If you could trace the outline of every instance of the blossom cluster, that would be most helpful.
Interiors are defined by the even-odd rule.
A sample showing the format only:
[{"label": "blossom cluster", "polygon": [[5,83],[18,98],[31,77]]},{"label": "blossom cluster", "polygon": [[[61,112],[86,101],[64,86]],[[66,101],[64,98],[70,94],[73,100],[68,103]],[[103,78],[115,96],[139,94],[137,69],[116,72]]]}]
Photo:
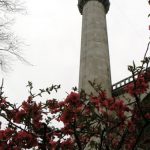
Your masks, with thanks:
[{"label": "blossom cluster", "polygon": [[[3,87],[0,87],[0,117],[6,120],[1,122],[0,133],[0,150],[8,149],[9,150],[35,149],[42,150],[68,150],[72,149],[79,150],[84,150],[89,146],[96,150],[114,150],[125,149],[132,150],[138,147],[145,147],[150,139],[148,130],[150,126],[150,112],[144,104],[146,100],[146,106],[148,106],[149,95],[148,93],[149,87],[148,83],[150,78],[149,72],[140,71],[135,79],[134,73],[136,68],[132,67],[133,81],[123,88],[124,93],[130,95],[131,99],[115,97],[108,97],[106,92],[102,89],[96,90],[97,94],[88,94],[83,91],[79,92],[76,90],[70,92],[64,100],[60,101],[53,99],[39,102],[35,100],[37,96],[43,97],[41,96],[45,92],[49,94],[54,90],[56,91],[61,86],[53,85],[49,88],[43,89],[42,88],[38,94],[32,94],[32,83],[29,84],[29,97],[19,105],[10,103],[4,95],[3,97],[4,92],[2,91]],[[53,121],[63,124],[59,128],[54,125]]]}]

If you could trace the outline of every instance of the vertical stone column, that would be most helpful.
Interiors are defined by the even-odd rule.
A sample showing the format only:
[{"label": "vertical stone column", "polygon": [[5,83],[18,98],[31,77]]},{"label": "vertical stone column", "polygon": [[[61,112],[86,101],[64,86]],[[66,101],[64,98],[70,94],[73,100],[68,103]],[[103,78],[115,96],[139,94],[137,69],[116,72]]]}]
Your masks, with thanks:
[{"label": "vertical stone column", "polygon": [[108,44],[107,31],[106,18],[106,14],[109,8],[109,0],[79,0],[78,5],[80,12],[83,16],[82,21],[82,32],[81,45],[80,64],[79,85],[79,90],[84,89],[87,93],[94,92],[88,81],[93,81],[95,80],[97,84],[101,84],[103,88],[107,91],[109,96],[111,95],[111,79],[110,66],[109,53]]}]

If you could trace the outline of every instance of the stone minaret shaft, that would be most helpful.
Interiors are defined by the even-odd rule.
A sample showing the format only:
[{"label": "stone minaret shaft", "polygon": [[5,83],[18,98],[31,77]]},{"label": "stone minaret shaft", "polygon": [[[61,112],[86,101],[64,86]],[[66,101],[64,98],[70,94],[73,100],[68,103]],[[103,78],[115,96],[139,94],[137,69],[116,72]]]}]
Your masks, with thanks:
[{"label": "stone minaret shaft", "polygon": [[109,8],[109,0],[78,0],[78,4],[79,10],[83,17],[82,18],[82,33],[81,44],[80,65],[79,86],[79,90],[83,89],[88,93],[93,91],[93,89],[90,85],[88,81],[96,81],[96,83],[101,84],[104,90],[105,89],[108,93],[108,95],[111,95],[111,83],[110,64],[109,57],[108,42],[107,31],[106,18],[106,14]]}]

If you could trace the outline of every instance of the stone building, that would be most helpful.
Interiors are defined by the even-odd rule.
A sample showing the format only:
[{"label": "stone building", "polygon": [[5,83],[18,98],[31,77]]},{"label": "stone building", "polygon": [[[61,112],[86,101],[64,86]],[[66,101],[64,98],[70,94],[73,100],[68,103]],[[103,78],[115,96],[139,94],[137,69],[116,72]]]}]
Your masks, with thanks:
[{"label": "stone building", "polygon": [[109,58],[108,41],[107,34],[106,15],[107,11],[108,13],[109,7],[109,0],[79,0],[78,3],[79,10],[83,17],[82,18],[82,33],[81,44],[80,65],[79,85],[79,89],[84,89],[87,93],[92,91],[92,89],[88,82],[89,81],[94,81],[99,84],[102,84],[104,88],[111,96],[111,84],[110,63]]},{"label": "stone building", "polygon": [[[110,5],[110,4],[109,0],[78,0],[78,4],[79,12],[81,13],[82,17],[82,29],[81,46],[80,61],[79,82],[79,90],[84,89],[87,93],[92,91],[93,92],[94,92],[92,87],[91,86],[88,81],[94,81],[98,84],[101,84],[103,87],[107,92],[109,96],[113,96],[123,98],[128,97],[126,98],[130,98],[128,94],[124,93],[122,89],[128,84],[132,82],[132,77],[127,77],[129,78],[124,79],[113,85],[112,86],[111,79],[110,65],[109,54],[109,50],[107,32],[106,15],[109,9]],[[150,112],[150,105],[146,102],[150,99],[150,95],[149,95],[143,100],[146,105],[145,110]],[[146,131],[143,138],[148,138],[150,144],[150,132]],[[144,146],[144,150],[146,150],[146,146],[145,148]],[[149,150],[150,148],[149,146],[147,149]]]}]

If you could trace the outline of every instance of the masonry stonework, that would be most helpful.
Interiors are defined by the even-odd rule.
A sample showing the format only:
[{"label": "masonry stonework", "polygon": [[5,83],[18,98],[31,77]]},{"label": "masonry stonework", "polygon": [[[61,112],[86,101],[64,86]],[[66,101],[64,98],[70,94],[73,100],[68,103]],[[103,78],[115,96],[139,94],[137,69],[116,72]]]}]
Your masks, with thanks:
[{"label": "masonry stonework", "polygon": [[107,10],[108,12],[109,6],[109,1],[107,0],[79,0],[78,6],[81,13],[83,17],[82,18],[82,33],[81,44],[80,65],[79,86],[79,90],[84,89],[87,93],[92,92],[94,92],[92,87],[91,86],[88,81],[94,81],[94,79],[97,84],[101,84],[103,88],[107,91],[110,96],[111,94],[111,84],[110,63],[109,57],[108,40],[107,34],[106,15]]}]

